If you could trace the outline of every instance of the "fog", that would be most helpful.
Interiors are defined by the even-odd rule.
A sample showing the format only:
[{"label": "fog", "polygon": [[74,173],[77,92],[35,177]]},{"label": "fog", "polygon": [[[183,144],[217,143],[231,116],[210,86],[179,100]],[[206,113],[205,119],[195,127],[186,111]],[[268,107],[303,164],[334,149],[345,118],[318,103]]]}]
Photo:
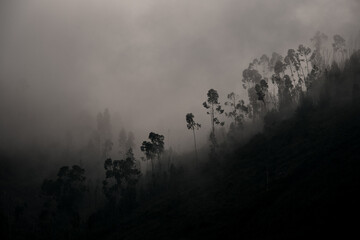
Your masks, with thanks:
[{"label": "fog", "polygon": [[253,58],[276,51],[280,53],[301,43],[309,45],[311,36],[319,30],[331,36],[336,33],[351,39],[351,33],[359,30],[360,6],[358,0],[308,0],[304,1],[288,0],[261,1],[257,0],[238,1],[234,0],[144,0],[140,1],[124,0],[57,0],[16,0],[1,0],[0,8],[0,142],[4,148],[35,141],[39,142],[63,138],[71,129],[96,127],[96,114],[106,108],[110,110],[115,135],[121,126],[134,132],[138,145],[152,131],[164,134],[166,143],[181,152],[192,147],[192,134],[186,129],[185,114],[191,111],[203,126],[199,133],[199,145],[205,144],[210,130],[210,121],[201,103],[206,100],[206,93],[209,88],[218,89],[222,103],[229,92],[234,91],[246,98],[245,92],[241,87],[242,72]]}]

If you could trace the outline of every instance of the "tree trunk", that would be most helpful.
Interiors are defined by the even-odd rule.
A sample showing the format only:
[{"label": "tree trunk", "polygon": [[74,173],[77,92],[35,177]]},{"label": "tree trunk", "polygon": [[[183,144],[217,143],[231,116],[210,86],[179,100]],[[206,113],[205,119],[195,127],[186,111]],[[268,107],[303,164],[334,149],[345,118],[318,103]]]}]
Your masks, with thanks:
[{"label": "tree trunk", "polygon": [[309,75],[309,69],[308,60],[305,54],[305,58],[307,70],[307,74]]},{"label": "tree trunk", "polygon": [[195,148],[196,160],[196,167],[198,164],[198,156],[197,147],[195,134],[195,130],[193,127],[193,131],[194,143]]},{"label": "tree trunk", "polygon": [[235,95],[233,99],[234,113],[234,122],[236,128],[237,125],[237,115],[236,102]]},{"label": "tree trunk", "polygon": [[152,171],[152,175],[154,172],[154,165],[152,157],[151,159]]},{"label": "tree trunk", "polygon": [[211,116],[212,130],[212,132],[215,138],[215,134],[214,119],[214,106],[212,103]]}]

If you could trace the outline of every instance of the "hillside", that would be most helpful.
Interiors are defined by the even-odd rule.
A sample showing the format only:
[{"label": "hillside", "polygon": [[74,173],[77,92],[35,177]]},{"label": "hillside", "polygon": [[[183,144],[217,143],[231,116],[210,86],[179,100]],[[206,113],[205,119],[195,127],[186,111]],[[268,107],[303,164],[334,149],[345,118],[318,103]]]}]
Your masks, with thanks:
[{"label": "hillside", "polygon": [[190,178],[181,191],[151,199],[130,218],[102,230],[93,230],[95,238],[102,236],[108,239],[230,239],[236,238],[251,239],[292,239],[296,238],[329,237],[335,234],[345,238],[356,232],[357,221],[353,221],[359,213],[359,198],[357,193],[360,185],[360,162],[360,112],[358,107],[348,106],[329,107],[324,106],[314,107],[303,105],[292,118],[281,122],[253,138],[249,143],[227,156],[226,162],[214,163],[210,169],[204,173],[208,180],[200,183],[198,178]]}]

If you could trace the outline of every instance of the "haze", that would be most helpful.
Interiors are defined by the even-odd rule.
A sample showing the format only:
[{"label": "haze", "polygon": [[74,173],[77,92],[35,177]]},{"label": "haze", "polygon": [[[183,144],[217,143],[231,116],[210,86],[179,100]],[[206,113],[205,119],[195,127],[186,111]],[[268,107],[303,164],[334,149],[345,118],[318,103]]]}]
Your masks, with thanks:
[{"label": "haze", "polygon": [[[140,1],[53,0],[12,1],[2,0],[0,6],[0,141],[4,148],[18,144],[64,137],[66,132],[81,125],[87,127],[95,126],[95,115],[107,107],[110,111],[114,128],[124,127],[134,132],[138,143],[146,139],[149,132],[154,131],[165,135],[165,142],[180,152],[192,146],[191,133],[186,130],[185,114],[191,111],[203,126],[200,132],[200,146],[207,141],[210,123],[202,104],[209,88],[218,89],[222,103],[229,92],[234,91],[247,97],[241,86],[242,71],[253,58],[276,51],[283,53],[284,49],[295,47],[300,43],[309,44],[310,35],[319,30],[331,36],[336,33],[351,39],[351,32],[358,31],[360,5],[357,0],[308,0],[304,1],[286,0],[265,1],[253,0],[244,1],[230,0],[144,0]],[[88,117],[94,120],[86,122]]]}]

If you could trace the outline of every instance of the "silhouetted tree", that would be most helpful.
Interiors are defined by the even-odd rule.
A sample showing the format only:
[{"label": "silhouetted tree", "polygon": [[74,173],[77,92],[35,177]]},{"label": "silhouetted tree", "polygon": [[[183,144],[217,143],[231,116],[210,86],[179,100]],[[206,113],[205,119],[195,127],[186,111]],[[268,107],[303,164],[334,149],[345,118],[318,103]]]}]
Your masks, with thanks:
[{"label": "silhouetted tree", "polygon": [[106,173],[106,178],[103,182],[103,190],[105,195],[109,201],[110,205],[118,209],[123,210],[130,210],[134,205],[136,198],[136,191],[135,187],[141,172],[137,169],[135,159],[131,147],[126,155],[127,155],[126,160],[113,160],[109,158],[105,161],[104,166]]},{"label": "silhouetted tree", "polygon": [[145,153],[146,158],[151,161],[152,167],[152,171],[154,174],[154,158],[157,157],[160,165],[160,157],[164,150],[164,136],[162,135],[157,134],[153,132],[152,131],[149,135],[150,142],[148,141],[143,141],[141,148],[140,146],[141,151]]},{"label": "silhouetted tree", "polygon": [[210,89],[207,94],[208,99],[207,100],[206,102],[203,102],[203,106],[207,109],[209,109],[210,110],[206,113],[210,115],[212,128],[212,133],[215,137],[215,125],[219,125],[219,123],[222,127],[224,124],[224,122],[220,122],[218,118],[216,117],[217,113],[219,115],[223,113],[224,111],[221,107],[221,106],[218,100],[219,96],[216,90],[212,89]]},{"label": "silhouetted tree", "polygon": [[201,124],[195,122],[194,119],[194,115],[192,113],[188,113],[187,115],[186,113],[186,118],[187,128],[192,130],[193,132],[194,142],[196,158],[196,163],[198,163],[198,157],[196,141],[195,130],[197,130],[201,128]]}]

